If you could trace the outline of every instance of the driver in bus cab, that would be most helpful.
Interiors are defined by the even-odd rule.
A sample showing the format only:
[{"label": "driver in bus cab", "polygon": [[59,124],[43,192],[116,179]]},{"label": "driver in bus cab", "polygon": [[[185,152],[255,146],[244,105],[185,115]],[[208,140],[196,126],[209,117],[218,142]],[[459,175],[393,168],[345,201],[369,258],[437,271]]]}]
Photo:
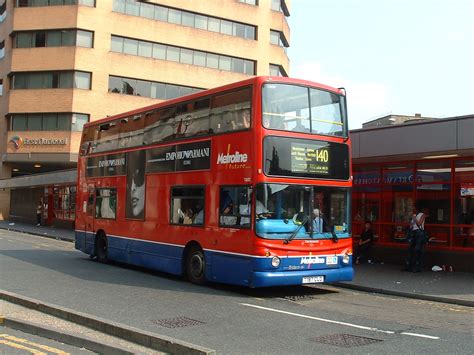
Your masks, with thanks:
[{"label": "driver in bus cab", "polygon": [[313,211],[313,229],[314,233],[322,233],[327,231],[328,227],[327,222],[321,211],[317,208],[316,207]]}]

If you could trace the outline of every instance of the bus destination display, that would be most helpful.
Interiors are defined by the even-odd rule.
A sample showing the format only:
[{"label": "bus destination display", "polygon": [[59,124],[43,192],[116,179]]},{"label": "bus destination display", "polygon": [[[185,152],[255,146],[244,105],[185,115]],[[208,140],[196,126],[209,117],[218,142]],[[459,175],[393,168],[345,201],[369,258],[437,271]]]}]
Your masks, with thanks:
[{"label": "bus destination display", "polygon": [[330,175],[330,153],[328,145],[302,144],[293,142],[291,145],[291,171],[294,173],[307,173],[321,175]]},{"label": "bus destination display", "polygon": [[266,175],[275,176],[279,176],[298,177],[345,180],[349,179],[350,173],[350,163],[348,146],[344,144],[319,140],[314,140],[284,137],[275,137],[271,136],[265,138],[264,145],[264,171]]}]

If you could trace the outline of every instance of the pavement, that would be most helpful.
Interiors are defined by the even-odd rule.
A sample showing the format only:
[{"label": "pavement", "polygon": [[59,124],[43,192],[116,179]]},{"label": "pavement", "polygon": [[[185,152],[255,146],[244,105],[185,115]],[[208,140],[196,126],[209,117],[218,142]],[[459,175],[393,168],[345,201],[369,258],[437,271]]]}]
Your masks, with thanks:
[{"label": "pavement", "polygon": [[[338,282],[333,286],[358,290],[371,293],[377,293],[395,296],[474,307],[474,273],[442,271],[436,272],[431,270],[432,265],[427,265],[426,270],[420,273],[402,272],[400,265],[389,264],[379,260],[375,263],[354,265],[355,274],[352,282]],[[28,234],[74,242],[74,231],[70,230],[51,227],[46,227],[8,221],[0,221],[0,229],[11,230]],[[150,334],[143,338],[158,342],[162,342],[166,346],[155,347],[163,351],[175,353],[190,352],[212,354],[213,350],[193,348],[192,344],[175,344],[182,347],[180,352],[168,345],[176,343],[174,339],[160,338]],[[58,313],[58,309],[52,305],[44,306],[38,306],[35,300],[26,302],[18,295],[7,295],[0,290],[0,299],[31,309],[42,308],[41,313],[48,309],[50,314]],[[131,339],[136,336],[141,338],[146,334],[135,334],[133,330],[125,329],[123,325],[114,325],[113,328],[119,329],[118,334],[110,334],[115,336],[130,332]],[[83,319],[83,315],[78,316],[69,311],[62,310],[65,318]],[[83,324],[88,325],[95,322],[101,328],[103,320],[91,320],[90,315]],[[11,310],[13,306],[6,307],[0,303],[3,314],[6,310]],[[14,316],[22,313],[18,310],[10,311]],[[110,344],[118,344],[113,339]],[[18,320],[12,319],[13,323],[18,322]],[[128,349],[123,345],[122,349]]]}]

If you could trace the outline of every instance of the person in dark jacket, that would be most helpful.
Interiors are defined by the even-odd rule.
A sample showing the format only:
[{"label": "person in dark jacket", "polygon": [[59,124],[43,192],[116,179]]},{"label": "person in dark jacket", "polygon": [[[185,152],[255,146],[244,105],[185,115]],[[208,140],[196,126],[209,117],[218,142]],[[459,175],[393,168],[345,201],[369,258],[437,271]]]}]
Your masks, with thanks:
[{"label": "person in dark jacket", "polygon": [[371,249],[374,239],[374,231],[373,233],[372,225],[370,221],[365,222],[364,230],[361,234],[360,237],[355,255],[356,258],[354,263],[358,264],[362,261],[366,261],[370,263],[371,261],[369,257]]}]

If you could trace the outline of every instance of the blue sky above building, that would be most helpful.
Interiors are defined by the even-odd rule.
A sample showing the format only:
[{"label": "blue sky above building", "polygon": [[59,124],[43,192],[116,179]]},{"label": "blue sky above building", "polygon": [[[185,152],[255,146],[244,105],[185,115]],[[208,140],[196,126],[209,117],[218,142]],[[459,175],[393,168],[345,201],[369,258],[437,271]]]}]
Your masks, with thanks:
[{"label": "blue sky above building", "polygon": [[389,114],[413,115],[418,112],[427,117],[449,117],[474,113],[474,0],[293,0],[289,22],[291,30],[290,64],[290,76],[319,82],[347,89],[351,129],[360,128],[364,122]]}]

